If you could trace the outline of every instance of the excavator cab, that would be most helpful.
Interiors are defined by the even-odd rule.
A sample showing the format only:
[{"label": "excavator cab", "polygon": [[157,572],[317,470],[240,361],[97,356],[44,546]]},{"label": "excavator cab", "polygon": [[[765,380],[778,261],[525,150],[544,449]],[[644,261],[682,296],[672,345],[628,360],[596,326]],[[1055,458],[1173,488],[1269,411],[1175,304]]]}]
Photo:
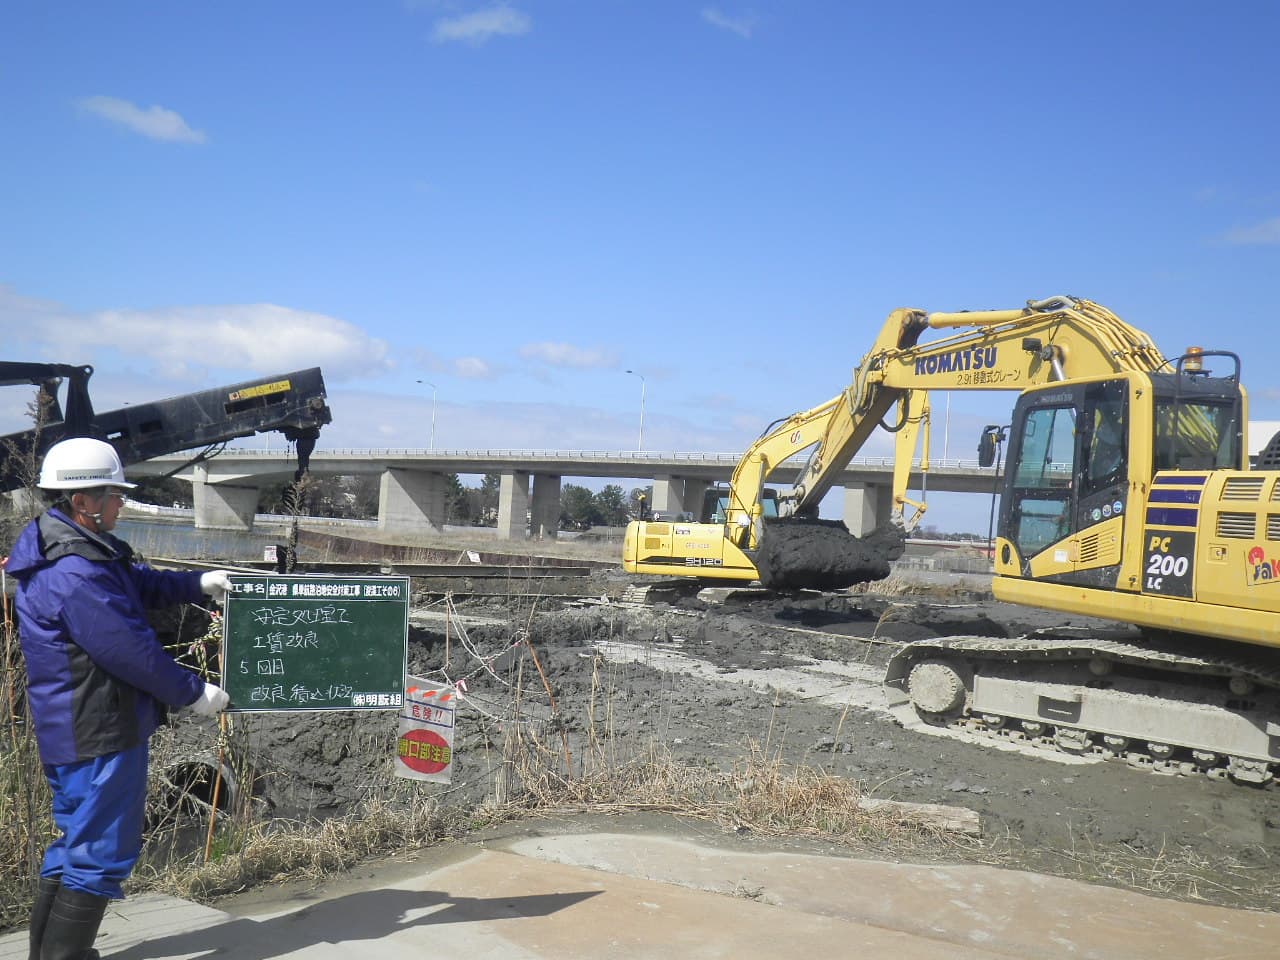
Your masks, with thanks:
[{"label": "excavator cab", "polygon": [[1002,543],[996,558],[1000,573],[1090,587],[1117,587],[1126,539],[1140,531],[1153,477],[1161,470],[1241,469],[1243,397],[1239,384],[1238,363],[1231,375],[1219,377],[1177,369],[1171,373],[1124,372],[1109,377],[1047,384],[1024,391],[1015,406],[1009,431],[1008,461],[1003,478],[998,530]]},{"label": "excavator cab", "polygon": [[[732,494],[728,484],[718,484],[705,491],[699,523],[724,524],[728,518]],[[776,489],[765,488],[761,491],[760,502],[763,517],[767,519],[777,518],[780,514],[778,507],[778,495]]]}]

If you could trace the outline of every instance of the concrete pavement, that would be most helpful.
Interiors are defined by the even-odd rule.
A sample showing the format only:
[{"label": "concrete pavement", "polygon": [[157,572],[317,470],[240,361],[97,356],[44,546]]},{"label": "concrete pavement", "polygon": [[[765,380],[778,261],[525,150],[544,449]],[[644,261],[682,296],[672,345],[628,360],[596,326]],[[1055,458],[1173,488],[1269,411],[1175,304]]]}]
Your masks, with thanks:
[{"label": "concrete pavement", "polygon": [[[225,911],[158,896],[137,896],[109,910],[97,947],[110,960],[155,960],[216,955],[221,960],[402,958],[456,956],[486,960],[596,960],[600,958],[708,960],[863,957],[902,960],[1021,958],[1028,960],[1184,960],[1273,958],[1280,945],[1280,916],[1171,901],[1051,877],[979,866],[920,866],[805,854],[744,852],[662,835],[558,832],[485,846],[456,845],[388,870],[373,864],[315,889],[229,901]],[[26,931],[0,939],[0,960],[26,958]]]}]

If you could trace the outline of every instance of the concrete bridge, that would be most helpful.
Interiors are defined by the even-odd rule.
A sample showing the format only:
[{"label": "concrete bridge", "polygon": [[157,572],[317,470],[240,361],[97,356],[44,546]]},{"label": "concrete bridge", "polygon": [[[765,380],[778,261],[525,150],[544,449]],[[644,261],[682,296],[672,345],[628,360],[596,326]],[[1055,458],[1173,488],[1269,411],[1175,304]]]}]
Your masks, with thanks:
[{"label": "concrete bridge", "polygon": [[[310,460],[313,475],[378,475],[380,479],[378,526],[386,531],[440,531],[445,521],[445,475],[496,474],[500,475],[498,536],[506,539],[555,538],[558,529],[562,478],[650,479],[653,483],[652,511],[662,516],[700,512],[704,491],[713,483],[728,480],[741,454],[574,451],[539,452],[506,450],[432,451],[398,449],[316,450]],[[160,476],[178,469],[176,476],[193,483],[196,528],[251,529],[261,485],[288,483],[297,467],[291,451],[230,449],[206,461],[187,466],[191,456],[177,453],[130,466],[130,476]],[[861,535],[886,518],[891,510],[892,457],[870,457],[853,460],[837,481],[844,487],[844,517],[850,531]],[[930,491],[991,492],[996,476],[991,468],[980,468],[975,460],[932,460],[928,478]],[[794,465],[783,464],[770,476],[770,484],[790,484],[803,462],[799,457]],[[921,478],[918,472],[912,477],[912,489],[920,490]]]}]

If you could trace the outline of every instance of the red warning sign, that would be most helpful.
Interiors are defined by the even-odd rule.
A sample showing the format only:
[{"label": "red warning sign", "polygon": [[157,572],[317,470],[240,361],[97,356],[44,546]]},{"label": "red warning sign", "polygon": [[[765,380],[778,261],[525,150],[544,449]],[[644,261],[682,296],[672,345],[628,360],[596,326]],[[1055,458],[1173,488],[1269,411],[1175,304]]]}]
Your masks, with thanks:
[{"label": "red warning sign", "polygon": [[401,762],[414,771],[427,774],[438,773],[447,768],[452,758],[452,748],[441,735],[427,729],[412,729],[398,737],[398,756]]},{"label": "red warning sign", "polygon": [[396,775],[405,778],[449,783],[451,779],[455,714],[462,691],[461,683],[456,686],[430,682],[418,677],[406,676],[405,693],[399,720],[396,755]]}]

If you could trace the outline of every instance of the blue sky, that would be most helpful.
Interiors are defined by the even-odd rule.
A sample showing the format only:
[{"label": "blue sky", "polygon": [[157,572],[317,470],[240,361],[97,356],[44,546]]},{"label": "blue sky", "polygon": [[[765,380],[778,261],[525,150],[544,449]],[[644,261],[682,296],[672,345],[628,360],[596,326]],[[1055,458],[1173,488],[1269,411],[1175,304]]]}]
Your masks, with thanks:
[{"label": "blue sky", "polygon": [[[635,449],[643,373],[646,450],[738,452],[773,420],[839,393],[891,308],[950,310],[1008,307],[1064,292],[1103,302],[1175,355],[1190,343],[1242,352],[1254,419],[1280,419],[1272,297],[1280,251],[1280,185],[1274,52],[1280,6],[1272,2],[989,3],[683,3],[646,0],[298,2],[227,3],[8,4],[0,19],[0,329],[6,358],[94,363],[95,401],[101,409],[318,363],[324,370],[335,418],[322,447],[426,447],[436,384],[436,448]],[[1012,394],[953,396],[946,453],[971,458],[981,424],[1002,421]],[[986,503],[937,497],[928,522],[985,531]],[[20,416],[6,390],[6,424]]]}]

